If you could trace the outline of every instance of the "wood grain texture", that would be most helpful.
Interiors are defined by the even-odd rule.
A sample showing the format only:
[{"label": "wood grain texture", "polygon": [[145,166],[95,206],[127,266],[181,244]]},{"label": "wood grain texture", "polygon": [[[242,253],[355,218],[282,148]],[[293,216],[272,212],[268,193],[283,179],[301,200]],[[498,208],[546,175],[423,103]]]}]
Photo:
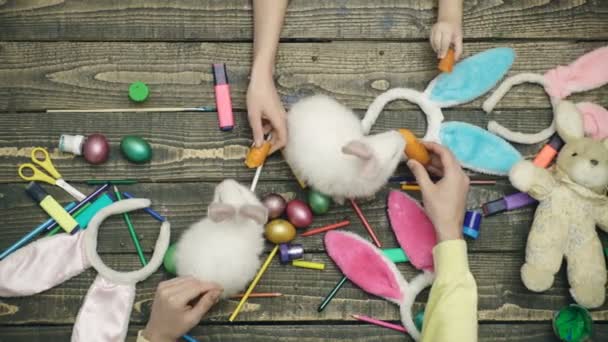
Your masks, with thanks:
[{"label": "wood grain texture", "polygon": [[[0,32],[0,40],[50,40],[119,41],[144,40],[148,41],[219,40],[250,40],[252,36],[252,8],[249,0],[184,1],[142,0],[88,2],[83,0],[13,1],[0,1],[0,18],[3,28]],[[292,0],[289,5],[285,26],[282,33],[283,39],[328,39],[332,40],[365,39],[399,40],[406,39],[427,39],[431,28],[436,20],[436,0],[393,1],[389,0],[374,1],[373,5],[364,0],[347,1],[337,0],[326,1]],[[491,1],[478,0],[465,2],[463,26],[465,37],[470,38],[608,39],[608,8],[605,2],[600,0]]]},{"label": "wood grain texture", "polygon": [[[176,241],[183,231],[206,215],[206,209],[212,198],[215,183],[155,183],[127,186],[119,186],[121,190],[131,192],[137,196],[151,199],[155,210],[166,216],[172,224],[172,241]],[[533,216],[533,208],[526,208],[486,218],[482,222],[480,239],[468,243],[471,252],[515,252],[522,255]],[[2,225],[0,232],[0,250],[3,250],[49,217],[37,206],[23,191],[25,185],[0,185],[0,214]],[[398,246],[391,230],[386,211],[387,188],[376,195],[374,200],[358,201],[365,215],[386,248]],[[99,250],[105,253],[135,252],[126,227],[120,217],[110,217],[100,231]],[[334,206],[328,214],[315,217],[312,227],[318,227],[337,222],[347,218],[352,222],[345,230],[356,232],[362,236],[367,237],[366,231],[350,206]],[[145,251],[151,252],[158,234],[159,223],[143,212],[132,213],[132,219]],[[467,207],[471,209],[479,208],[481,203],[502,197],[506,193],[516,192],[508,184],[503,182],[493,187],[481,186],[472,188],[468,197]],[[288,198],[306,199],[306,193],[300,189],[295,181],[285,182],[265,182],[259,184],[257,193],[264,194],[276,191]],[[296,242],[303,244],[307,252],[324,252],[323,234],[297,238]],[[69,195],[58,189],[51,189],[45,187],[55,198],[63,203],[69,202]],[[84,193],[92,191],[93,187],[87,187]],[[411,193],[415,197],[419,197],[419,193]],[[268,244],[267,251],[272,248]]]},{"label": "wood grain texture", "polygon": [[[127,99],[127,85],[136,80],[144,81],[151,86],[151,96],[144,106],[163,107],[213,105],[214,97],[210,64],[219,61],[227,63],[234,107],[244,109],[251,56],[251,44],[225,43],[153,43],[64,42],[52,43],[30,42],[3,42],[0,47],[0,111],[39,111],[49,109],[70,108],[77,109],[134,107]],[[423,90],[431,79],[437,75],[436,60],[428,43],[366,42],[334,42],[330,43],[289,43],[281,45],[275,74],[278,91],[287,107],[304,96],[321,93],[331,95],[351,108],[365,109],[379,93],[389,88],[403,86]],[[518,57],[510,73],[531,72],[543,73],[556,65],[569,63],[582,54],[605,44],[600,42],[520,42],[506,41],[499,44],[495,42],[469,43],[466,47],[467,56],[497,46],[509,46],[515,49]],[[498,109],[518,109],[549,108],[549,101],[540,86],[524,85],[513,90],[499,104]],[[573,100],[589,100],[602,103],[608,94],[608,87],[573,96]],[[412,104],[399,100],[388,108],[415,108]],[[480,108],[480,100],[459,107]]]},{"label": "wood grain texture", "polygon": [[[252,138],[245,113],[235,113],[236,127],[232,132],[221,132],[217,127],[216,113],[164,113],[70,114],[43,114],[37,113],[1,114],[0,127],[0,183],[13,182],[23,182],[16,173],[17,165],[28,161],[33,147],[42,146],[50,151],[55,165],[67,181],[75,182],[94,178],[101,179],[133,178],[141,181],[174,182],[209,180],[218,181],[224,178],[236,178],[249,184],[255,171],[245,168],[244,159]],[[508,127],[529,132],[537,131],[549,125],[552,117],[550,110],[529,110],[496,112],[488,115],[479,110],[445,110],[446,121],[464,121],[486,128],[488,120],[495,118]],[[97,132],[107,135],[111,145],[111,154],[108,163],[96,166],[90,165],[81,157],[59,152],[57,146],[60,134],[89,134]],[[384,111],[373,128],[372,134],[398,128],[409,128],[421,136],[426,128],[425,116],[418,110]],[[152,144],[154,154],[151,163],[140,165],[130,164],[120,153],[120,140],[126,135],[140,135]],[[277,154],[269,159],[262,175],[262,180],[293,180],[293,175],[281,156]],[[524,156],[531,157],[540,149],[538,145],[528,146],[517,146]],[[407,166],[401,165],[397,173],[406,173]]]},{"label": "wood grain texture", "polygon": [[[366,294],[350,283],[345,285],[326,309],[320,314],[316,310],[322,299],[341,278],[341,274],[326,255],[308,253],[306,259],[327,264],[324,271],[309,270],[280,265],[278,260],[274,260],[255,290],[262,292],[281,292],[285,296],[268,299],[252,299],[247,302],[238,318],[239,323],[255,322],[280,323],[302,321],[337,321],[352,320],[351,314],[356,313],[388,320],[399,320],[399,311],[396,305]],[[478,290],[478,320],[485,322],[501,322],[524,321],[537,322],[550,320],[554,311],[572,302],[568,294],[568,287],[564,270],[557,274],[553,288],[543,293],[532,293],[524,287],[520,279],[519,270],[523,262],[523,253],[474,253],[469,256],[470,269],[476,279]],[[4,298],[0,300],[0,323],[5,325],[38,324],[67,324],[73,322],[87,290],[95,276],[95,271],[89,270],[57,287],[37,295],[24,298]],[[138,285],[131,322],[142,324],[147,320],[157,282],[168,278],[167,274],[160,271]],[[117,269],[136,269],[140,267],[135,254],[102,255],[106,263]],[[220,303],[208,315],[207,320],[214,322],[225,322],[236,306],[238,300],[228,300]],[[608,321],[608,303],[591,313],[595,321]],[[419,273],[408,264],[400,264],[399,269],[407,280]],[[428,299],[428,289],[415,301],[414,312],[421,310]]]},{"label": "wood grain texture", "polygon": [[[342,341],[366,342],[373,338],[373,341],[390,342],[413,341],[398,332],[369,325],[350,322],[346,324],[334,325],[321,322],[317,324],[269,326],[265,325],[210,325],[198,326],[190,332],[193,337],[202,342],[224,341],[239,342],[263,342],[280,340],[285,342]],[[505,342],[509,341],[526,342],[554,342],[555,338],[549,321],[543,323],[483,324],[479,325],[479,342]],[[57,326],[55,327],[3,327],[0,333],[0,341],[4,342],[17,341],[40,342],[55,341],[69,341],[71,334],[71,326]],[[608,339],[608,324],[595,323],[593,341],[603,341]],[[134,342],[136,338],[137,332],[144,326],[132,324],[129,328],[127,341]]]}]

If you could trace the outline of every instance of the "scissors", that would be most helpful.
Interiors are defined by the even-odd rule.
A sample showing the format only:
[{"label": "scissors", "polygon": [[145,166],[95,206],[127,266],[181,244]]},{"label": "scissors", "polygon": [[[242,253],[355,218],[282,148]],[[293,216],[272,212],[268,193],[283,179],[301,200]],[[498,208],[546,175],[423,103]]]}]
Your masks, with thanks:
[{"label": "scissors", "polygon": [[[61,175],[56,169],[52,163],[49,154],[45,148],[37,147],[32,150],[31,155],[32,162],[36,164],[47,172],[50,176],[40,170],[32,163],[26,163],[19,166],[18,173],[23,180],[30,181],[39,181],[58,186],[67,192],[72,196],[79,201],[82,201],[86,196],[78,190],[66,182]],[[24,169],[29,169],[32,173],[32,175],[28,176],[23,173]],[[39,160],[38,155],[42,154],[43,158]]]}]

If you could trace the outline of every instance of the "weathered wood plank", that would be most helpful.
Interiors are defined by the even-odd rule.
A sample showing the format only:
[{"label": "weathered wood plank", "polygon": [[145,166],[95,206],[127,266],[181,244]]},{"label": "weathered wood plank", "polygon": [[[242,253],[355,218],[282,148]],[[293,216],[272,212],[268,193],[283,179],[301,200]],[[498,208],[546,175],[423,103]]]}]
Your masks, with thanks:
[{"label": "weathered wood plank", "polygon": [[[250,182],[254,173],[242,164],[252,137],[245,113],[237,113],[235,117],[237,124],[235,129],[229,133],[218,131],[216,113],[161,113],[139,114],[128,113],[106,114],[51,114],[29,113],[10,114],[5,113],[0,121],[0,183],[21,182],[16,171],[17,165],[28,160],[31,148],[41,146],[50,149],[55,165],[68,181],[80,181],[95,178],[101,179],[134,178],[144,181],[184,181],[219,180],[228,177],[237,178],[245,182]],[[510,128],[526,131],[537,131],[549,125],[552,115],[550,110],[530,110],[499,112],[486,115],[480,110],[457,110],[445,111],[446,121],[465,121],[485,128],[489,119],[495,118]],[[85,163],[82,157],[58,152],[57,147],[60,134],[88,134],[99,131],[107,136],[112,146],[110,161],[103,165],[93,166]],[[404,127],[410,128],[420,135],[424,134],[426,122],[423,114],[417,110],[386,111],[381,115],[373,129],[373,133]],[[119,149],[120,139],[129,134],[141,135],[153,145],[154,157],[150,163],[142,165],[131,164],[122,157]],[[280,154],[270,158],[261,178],[267,180],[290,180],[294,177]],[[535,154],[540,146],[517,146],[526,157]],[[398,172],[403,173],[407,167],[403,166]]]},{"label": "weathered wood plank", "polygon": [[[146,1],[134,0],[115,2],[89,2],[81,0],[73,0],[34,2],[13,1],[0,2],[0,18],[3,28],[0,32],[0,40],[78,40],[129,41],[134,40],[165,41],[190,40],[249,40],[252,36],[252,13],[250,1],[241,0],[221,1],[166,1],[158,0]],[[291,0],[282,37],[288,39],[329,39],[333,40],[354,39],[426,39],[432,26],[436,20],[436,0],[393,1],[389,0],[375,1],[373,6],[366,0],[347,1]],[[605,2],[598,0],[577,1],[573,0],[562,1],[512,2],[465,1],[464,18],[464,35],[468,38],[518,38],[608,39],[608,9]]]},{"label": "weathered wood plank", "polygon": [[[326,263],[325,271],[305,270],[279,264],[275,259],[257,288],[261,292],[282,292],[285,296],[269,299],[252,299],[244,307],[239,317],[238,322],[285,322],[302,321],[351,320],[350,314],[359,313],[389,320],[399,320],[399,314],[397,306],[386,301],[367,295],[351,284],[345,285],[325,311],[318,313],[316,309],[323,298],[342,276],[325,254],[307,254],[306,259]],[[519,270],[523,261],[523,253],[476,253],[469,256],[470,267],[477,281],[479,304],[479,320],[488,322],[501,321],[529,321],[534,322],[550,320],[554,311],[572,301],[568,294],[566,275],[563,271],[558,274],[553,288],[544,293],[536,294],[525,289],[520,279]],[[96,273],[90,270],[58,287],[35,296],[24,298],[4,298],[0,302],[0,324],[72,324],[82,300]],[[131,318],[131,323],[144,323],[148,316],[156,284],[168,276],[160,271],[139,285]],[[104,260],[110,265],[119,269],[134,269],[140,267],[135,254],[127,255],[105,255]],[[220,303],[208,316],[208,320],[214,322],[225,322],[238,303],[235,299]],[[591,313],[595,320],[608,321],[608,304]],[[417,272],[409,265],[402,264],[399,268],[407,279],[411,279]],[[427,290],[416,302],[415,311],[421,310],[427,299]]]},{"label": "weathered wood plank", "polygon": [[[386,342],[392,341],[399,342],[412,340],[398,332],[365,324],[352,323],[335,325],[326,324],[288,325],[275,326],[271,325],[205,325],[196,327],[189,333],[199,341],[264,342],[277,340],[289,342],[312,341],[356,341],[365,342],[370,340]],[[555,339],[550,322],[526,324],[479,324],[479,342],[501,341],[534,342],[553,342]],[[43,342],[50,341],[69,341],[71,334],[71,326],[41,327],[26,327],[3,327],[0,333],[0,341],[6,342],[13,341]],[[602,341],[608,339],[608,324],[596,323],[594,327],[594,341]],[[138,329],[143,329],[143,325],[132,325],[129,328],[127,341],[135,342]]]},{"label": "weathered wood plank", "polygon": [[[114,108],[135,107],[127,99],[127,85],[136,80],[146,81],[151,87],[151,97],[145,106],[185,106],[212,105],[214,101],[210,63],[221,61],[227,63],[230,76],[233,101],[235,108],[245,108],[245,94],[250,66],[251,44],[223,43],[74,43],[6,42],[0,45],[0,111],[35,111],[57,108]],[[363,109],[382,91],[390,87],[406,86],[421,90],[437,75],[436,58],[426,42],[407,43],[373,42],[334,42],[330,43],[282,43],[276,73],[276,83],[284,103],[288,106],[303,96],[318,93],[324,93],[335,97],[349,107]],[[584,53],[605,44],[600,42],[506,42],[467,43],[466,53],[471,54],[498,46],[515,47],[518,58],[510,74],[522,72],[543,72],[556,65],[568,63]],[[516,87],[500,104],[500,108],[549,108],[549,103],[543,91],[537,86]],[[608,94],[607,86],[573,98],[601,102]],[[411,104],[400,101],[389,108],[414,108]],[[481,101],[475,101],[462,107],[479,108]]]},{"label": "weathered wood plank", "polygon": [[[206,215],[206,208],[211,200],[215,183],[197,183],[159,184],[155,183],[119,187],[125,191],[130,191],[138,196],[152,199],[153,207],[162,214],[168,217],[172,224],[173,236],[172,240],[176,241],[183,231]],[[515,252],[523,254],[527,236],[533,215],[533,208],[527,208],[483,219],[480,239],[469,242],[470,250],[474,252],[480,251],[491,252]],[[0,185],[0,215],[3,224],[0,230],[0,251],[9,246],[49,217],[23,192],[24,185],[10,185]],[[375,199],[370,201],[359,201],[363,211],[381,240],[386,247],[397,247],[386,213],[386,200],[389,190],[385,189],[376,195]],[[126,227],[119,217],[109,219],[100,232],[99,250],[105,253],[135,252]],[[315,217],[313,227],[317,227],[340,221],[347,217],[352,223],[347,229],[363,236],[369,236],[350,206],[333,206],[329,214]],[[134,224],[146,251],[151,252],[158,234],[159,224],[143,212],[137,212],[132,215]],[[515,190],[503,182],[493,187],[479,186],[473,187],[468,198],[468,208],[478,208],[484,202],[498,198]],[[301,190],[295,181],[289,182],[261,182],[258,187],[258,193],[280,192],[289,198],[297,197],[305,200],[305,192]],[[302,238],[298,238],[295,242],[302,243],[308,252],[324,252],[323,234]],[[50,189],[54,197],[64,203],[69,201],[69,195],[58,189]],[[90,187],[84,192],[90,192],[94,188]],[[412,194],[418,198],[420,194]]]}]

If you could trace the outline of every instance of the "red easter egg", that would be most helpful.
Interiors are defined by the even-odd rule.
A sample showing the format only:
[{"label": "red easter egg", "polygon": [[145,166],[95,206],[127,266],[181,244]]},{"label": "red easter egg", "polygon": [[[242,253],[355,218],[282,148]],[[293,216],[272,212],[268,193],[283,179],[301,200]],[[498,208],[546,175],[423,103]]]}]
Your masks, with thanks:
[{"label": "red easter egg", "polygon": [[286,211],[288,219],[295,227],[300,228],[304,228],[308,226],[312,223],[313,219],[313,215],[311,210],[309,206],[304,202],[300,200],[295,199],[287,203]]},{"label": "red easter egg", "polygon": [[101,164],[107,161],[109,156],[110,151],[110,147],[108,142],[105,136],[101,134],[92,134],[87,137],[82,149],[85,160],[91,164]]}]

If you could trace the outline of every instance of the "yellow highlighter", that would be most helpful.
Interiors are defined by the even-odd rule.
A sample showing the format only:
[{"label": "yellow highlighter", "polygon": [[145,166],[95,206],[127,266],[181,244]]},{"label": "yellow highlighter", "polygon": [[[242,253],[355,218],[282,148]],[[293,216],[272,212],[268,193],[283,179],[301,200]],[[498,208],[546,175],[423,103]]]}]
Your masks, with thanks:
[{"label": "yellow highlighter", "polygon": [[35,182],[32,182],[26,187],[26,191],[30,196],[35,201],[58,223],[58,225],[68,233],[72,232],[78,226],[78,222],[51,196],[38,184]]}]

